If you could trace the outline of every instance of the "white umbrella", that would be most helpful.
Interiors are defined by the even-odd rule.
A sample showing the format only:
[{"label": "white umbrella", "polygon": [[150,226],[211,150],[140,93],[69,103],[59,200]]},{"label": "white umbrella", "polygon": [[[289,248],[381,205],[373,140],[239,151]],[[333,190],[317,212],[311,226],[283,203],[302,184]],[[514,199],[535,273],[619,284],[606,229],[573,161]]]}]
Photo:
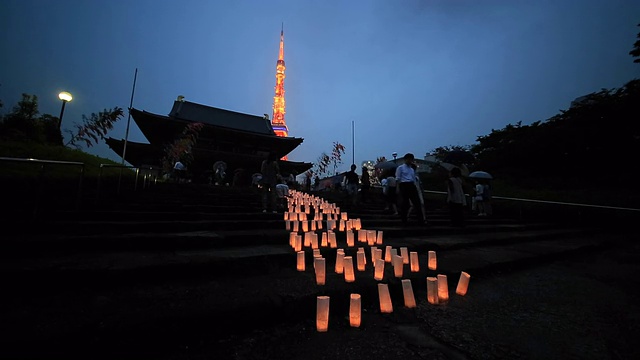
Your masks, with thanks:
[{"label": "white umbrella", "polygon": [[487,172],[483,171],[474,171],[468,175],[469,178],[480,179],[493,179],[492,175]]},{"label": "white umbrella", "polygon": [[454,168],[458,168],[461,170],[461,174],[466,177],[469,173],[469,171],[467,167],[463,164],[460,166],[455,165],[450,163],[442,162],[438,162],[437,164],[449,171],[450,171]]},{"label": "white umbrella", "polygon": [[401,163],[403,163],[405,162],[397,163],[394,161],[386,161],[384,162],[378,163],[373,167],[376,169],[386,170],[390,169],[394,169],[398,167]]}]

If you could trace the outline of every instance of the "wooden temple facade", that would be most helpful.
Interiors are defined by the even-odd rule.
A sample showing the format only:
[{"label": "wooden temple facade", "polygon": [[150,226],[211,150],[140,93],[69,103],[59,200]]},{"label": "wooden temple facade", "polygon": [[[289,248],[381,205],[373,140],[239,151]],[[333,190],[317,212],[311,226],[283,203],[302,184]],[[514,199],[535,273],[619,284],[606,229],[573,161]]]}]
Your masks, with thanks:
[{"label": "wooden temple facade", "polygon": [[[241,168],[250,173],[259,172],[262,161],[272,152],[277,158],[283,158],[303,142],[302,138],[277,136],[268,118],[236,112],[181,100],[176,100],[169,115],[160,115],[132,108],[130,114],[149,143],[127,141],[125,161],[135,166],[148,166],[161,167],[166,147],[179,138],[187,125],[191,123],[201,123],[205,126],[200,130],[196,144],[192,150],[193,162],[188,169],[194,174],[211,171],[214,163],[223,160],[228,166],[227,173]],[[282,175],[291,174],[297,175],[311,168],[311,163],[302,162],[280,161]],[[107,145],[121,157],[124,149],[124,140],[111,138],[106,139]]]}]

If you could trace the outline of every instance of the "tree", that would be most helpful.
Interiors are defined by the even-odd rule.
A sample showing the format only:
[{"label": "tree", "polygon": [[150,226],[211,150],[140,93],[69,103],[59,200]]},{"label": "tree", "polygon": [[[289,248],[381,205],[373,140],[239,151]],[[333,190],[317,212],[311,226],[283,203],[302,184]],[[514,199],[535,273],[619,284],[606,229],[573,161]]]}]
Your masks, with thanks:
[{"label": "tree", "polygon": [[89,118],[82,114],[83,123],[81,124],[74,123],[75,132],[71,130],[65,130],[70,136],[69,140],[64,146],[72,146],[76,148],[80,148],[80,142],[83,142],[88,147],[95,145],[100,140],[104,140],[106,133],[113,128],[113,124],[123,116],[123,110],[118,107],[97,113],[92,113]]},{"label": "tree", "polygon": [[336,172],[337,166],[343,163],[341,157],[345,152],[345,147],[341,144],[338,142],[334,142],[332,151],[330,159],[333,164],[334,171],[334,175],[338,174]]},{"label": "tree", "polygon": [[321,176],[326,175],[327,173],[328,166],[330,165],[331,159],[327,154],[323,152],[319,157],[314,167],[315,167],[315,171],[316,175]]},{"label": "tree", "polygon": [[192,149],[196,144],[200,132],[205,125],[202,123],[189,123],[184,129],[180,136],[179,136],[170,144],[165,147],[165,155],[162,160],[163,169],[166,173],[170,173],[174,165],[177,161],[181,161],[184,165],[188,167],[194,159]]},{"label": "tree", "polygon": [[0,125],[0,133],[3,140],[16,141],[24,142],[29,141],[54,145],[62,145],[62,136],[58,127],[58,118],[48,114],[39,115],[38,104],[38,99],[36,95],[31,95],[22,93],[22,99],[13,108],[11,112],[2,118]]},{"label": "tree", "polygon": [[[639,38],[638,39],[634,44],[634,48],[628,53],[634,58],[634,63],[640,63],[640,31],[637,36]],[[640,26],[640,24],[637,25]]]}]

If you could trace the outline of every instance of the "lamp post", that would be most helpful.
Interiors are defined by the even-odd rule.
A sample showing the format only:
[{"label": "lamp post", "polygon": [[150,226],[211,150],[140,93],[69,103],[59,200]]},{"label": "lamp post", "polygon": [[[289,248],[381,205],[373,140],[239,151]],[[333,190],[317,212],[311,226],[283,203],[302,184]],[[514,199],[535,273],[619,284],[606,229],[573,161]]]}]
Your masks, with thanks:
[{"label": "lamp post", "polygon": [[58,96],[59,98],[62,102],[62,106],[59,118],[59,128],[61,128],[62,120],[65,107],[66,103],[72,100],[72,95],[68,92],[60,92]]},{"label": "lamp post", "polygon": [[394,159],[394,164],[396,162],[397,154],[395,151],[393,154],[392,152],[392,155]]}]

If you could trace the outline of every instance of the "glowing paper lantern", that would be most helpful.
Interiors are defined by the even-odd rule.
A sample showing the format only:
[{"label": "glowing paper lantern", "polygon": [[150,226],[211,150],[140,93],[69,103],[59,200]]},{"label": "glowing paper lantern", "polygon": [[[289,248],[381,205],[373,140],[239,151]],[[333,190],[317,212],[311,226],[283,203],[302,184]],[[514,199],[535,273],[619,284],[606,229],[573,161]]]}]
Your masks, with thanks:
[{"label": "glowing paper lantern", "polygon": [[286,220],[285,223],[285,229],[289,231],[291,230],[291,221]]},{"label": "glowing paper lantern", "polygon": [[306,221],[302,221],[302,231],[304,232],[308,232],[309,230],[308,221],[304,220]]},{"label": "glowing paper lantern", "polygon": [[370,248],[371,254],[372,263],[375,263],[376,255],[376,251],[378,250],[376,246]]},{"label": "glowing paper lantern", "polygon": [[314,221],[310,221],[310,229],[311,231],[315,231],[316,229],[316,222]]},{"label": "glowing paper lantern", "polygon": [[349,318],[351,327],[360,327],[361,323],[361,295],[357,294],[350,294],[350,301]]},{"label": "glowing paper lantern", "polygon": [[412,289],[412,285],[411,280],[407,279],[403,279],[401,282],[403,291],[405,307],[410,308],[414,308],[416,307],[416,303],[414,293]]},{"label": "glowing paper lantern", "polygon": [[348,214],[347,212],[343,212],[342,214],[341,212],[341,220],[347,220],[348,218]]},{"label": "glowing paper lantern", "polygon": [[367,230],[367,243],[370,247],[371,246],[375,245],[376,239],[376,231],[374,230]]},{"label": "glowing paper lantern", "polygon": [[392,256],[391,258],[392,252],[392,246],[386,246],[385,255],[385,259],[384,257],[385,262],[386,262],[390,263],[392,260]]},{"label": "glowing paper lantern", "polygon": [[380,259],[384,261],[383,256],[383,250],[381,249],[376,249],[375,254],[375,259]]},{"label": "glowing paper lantern", "polygon": [[336,235],[334,232],[330,232],[328,233],[330,248],[337,248],[337,244]]},{"label": "glowing paper lantern", "polygon": [[345,222],[344,220],[340,220],[339,222],[338,231],[345,231]]},{"label": "glowing paper lantern", "polygon": [[395,277],[400,278],[403,276],[403,266],[402,257],[398,255],[395,255],[391,258],[393,259],[393,263],[394,273]]},{"label": "glowing paper lantern", "polygon": [[285,222],[287,220],[289,220],[289,212],[284,212],[284,218]]},{"label": "glowing paper lantern", "polygon": [[470,275],[469,274],[465,272],[461,272],[460,278],[456,289],[456,293],[459,295],[464,296],[467,292],[470,279]]},{"label": "glowing paper lantern", "polygon": [[291,232],[289,238],[289,243],[292,248],[295,248],[295,245],[296,233]]},{"label": "glowing paper lantern", "polygon": [[354,229],[356,230],[360,230],[362,228],[361,223],[361,222],[360,218],[356,219],[355,218]]},{"label": "glowing paper lantern", "polygon": [[391,300],[389,291],[388,286],[387,284],[378,284],[379,300],[381,313],[392,313],[393,311],[393,306]]},{"label": "glowing paper lantern", "polygon": [[355,244],[354,237],[354,233],[350,230],[349,229],[346,233],[346,237],[347,243],[348,246],[353,247]]},{"label": "glowing paper lantern", "polygon": [[367,262],[365,253],[365,249],[363,247],[359,247],[357,251],[357,252],[362,253],[363,253],[364,256],[363,257],[365,265]]},{"label": "glowing paper lantern", "polygon": [[382,245],[383,243],[383,231],[378,231],[377,233],[376,244],[378,245]]},{"label": "glowing paper lantern", "polygon": [[316,326],[318,332],[325,332],[328,330],[329,316],[330,296],[317,296],[317,305]]},{"label": "glowing paper lantern", "polygon": [[324,247],[328,246],[328,237],[326,232],[323,232],[321,235],[321,246]]},{"label": "glowing paper lantern", "polygon": [[310,232],[305,232],[304,235],[304,246],[306,247],[310,247],[312,242],[311,237],[312,233]]},{"label": "glowing paper lantern", "polygon": [[317,229],[320,230],[324,229],[323,228],[322,220],[318,220],[317,222],[316,220],[317,225]]},{"label": "glowing paper lantern", "polygon": [[410,252],[410,268],[411,272],[419,272],[419,260],[418,253],[416,252]]},{"label": "glowing paper lantern", "polygon": [[293,221],[293,226],[292,231],[294,232],[298,232],[299,230],[299,221],[295,220],[297,221]]},{"label": "glowing paper lantern", "polygon": [[438,276],[437,274],[438,292],[438,298],[440,303],[449,301],[448,288],[447,277],[448,276],[439,274]]},{"label": "glowing paper lantern", "polygon": [[358,271],[364,271],[365,269],[365,254],[362,250],[362,252],[358,251],[356,255],[357,257],[357,267]]},{"label": "glowing paper lantern", "polygon": [[401,254],[403,264],[409,264],[409,259],[408,248],[406,247],[401,247],[400,250],[400,256]]},{"label": "glowing paper lantern", "polygon": [[326,264],[325,259],[320,257],[316,257],[315,259],[314,257],[314,264],[316,279],[317,285],[323,285],[325,284],[326,272]]},{"label": "glowing paper lantern", "polygon": [[355,281],[355,277],[353,264],[353,260],[351,256],[344,256],[343,262],[344,274],[346,283],[347,282],[353,282]]},{"label": "glowing paper lantern", "polygon": [[383,279],[384,273],[384,268],[385,264],[384,260],[380,259],[376,259],[374,265],[375,263],[374,275],[374,279],[379,281]]},{"label": "glowing paper lantern", "polygon": [[436,252],[434,251],[429,251],[428,254],[428,268],[431,270],[436,270],[437,268],[437,263]]},{"label": "glowing paper lantern", "polygon": [[358,231],[358,241],[361,242],[366,242],[367,240],[367,230],[361,229],[359,230]]},{"label": "glowing paper lantern", "polygon": [[304,251],[300,251],[298,252],[297,253],[297,270],[300,271],[305,271],[305,253]]},{"label": "glowing paper lantern", "polygon": [[341,250],[340,248],[337,252],[336,257],[335,268],[335,272],[338,274],[343,274],[344,268],[344,259],[345,255],[343,251],[341,253],[340,249]]},{"label": "glowing paper lantern", "polygon": [[311,236],[311,245],[312,249],[318,249],[318,237],[316,233],[311,233],[310,238]]},{"label": "glowing paper lantern", "polygon": [[320,249],[313,249],[313,255],[314,257],[319,256],[321,256]]},{"label": "glowing paper lantern", "polygon": [[295,246],[294,250],[297,252],[302,250],[302,236],[300,235],[296,235]]},{"label": "glowing paper lantern", "polygon": [[430,304],[437,304],[439,303],[438,292],[438,279],[435,277],[427,277],[427,299]]}]

